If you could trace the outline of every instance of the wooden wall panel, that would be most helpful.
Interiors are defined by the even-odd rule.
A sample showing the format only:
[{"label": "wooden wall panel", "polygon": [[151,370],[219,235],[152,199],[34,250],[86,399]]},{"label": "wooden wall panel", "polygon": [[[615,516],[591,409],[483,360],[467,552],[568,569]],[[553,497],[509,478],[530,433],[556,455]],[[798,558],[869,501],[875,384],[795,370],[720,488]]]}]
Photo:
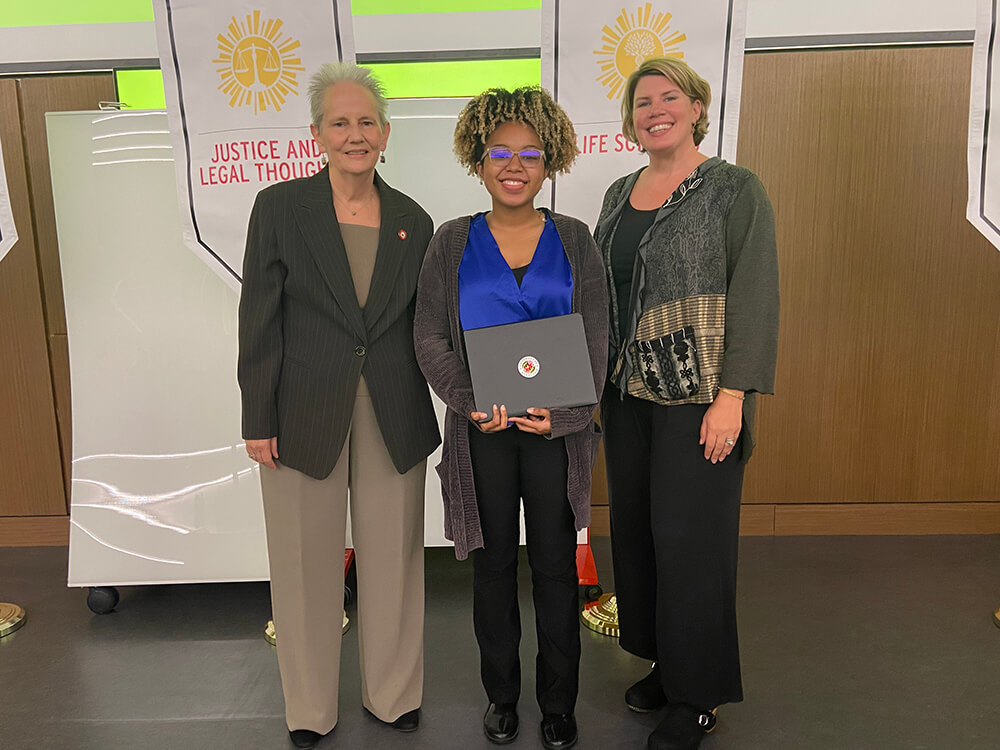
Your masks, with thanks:
[{"label": "wooden wall panel", "polygon": [[757,451],[748,468],[743,502],[777,504],[778,519],[782,503],[884,503],[1000,501],[996,452],[1000,439],[1000,254],[965,220],[967,131],[971,47],[939,47],[766,53],[749,55],[745,61],[739,161],[756,171],[769,191],[777,217],[782,306],[776,397],[763,398],[758,410]]},{"label": "wooden wall panel", "polygon": [[610,522],[609,507],[606,505],[593,505],[591,513],[591,524],[590,526],[591,534],[595,536],[610,536]]},{"label": "wooden wall panel", "polygon": [[43,546],[68,546],[69,538],[69,516],[61,516],[40,516],[0,517],[0,547]]},{"label": "wooden wall panel", "polygon": [[[775,505],[743,505],[740,522],[740,535],[745,536],[770,536],[775,535]],[[590,528],[592,536],[610,536],[610,518],[608,505],[593,505],[592,510],[591,524]],[[819,532],[803,532],[798,533],[819,533]]]},{"label": "wooden wall panel", "polygon": [[57,111],[96,110],[100,101],[111,101],[115,99],[113,74],[108,73],[26,77],[19,81],[24,143],[28,161],[28,182],[38,244],[38,264],[40,268],[52,379],[62,458],[62,472],[68,504],[71,475],[72,438],[68,348],[62,287],[47,140],[45,113]]},{"label": "wooden wall panel", "polygon": [[64,483],[67,508],[69,504],[72,476],[72,423],[70,377],[70,368],[68,348],[68,337],[64,334],[50,334],[48,338],[51,374],[62,458],[62,475]]},{"label": "wooden wall panel", "polygon": [[785,504],[773,506],[774,510],[774,536],[843,534],[848,535],[883,535],[994,534],[1000,533],[1000,503],[991,502],[983,503],[910,503],[847,504]]},{"label": "wooden wall panel", "polygon": [[741,509],[740,524],[740,536],[771,536],[775,534],[775,506],[758,504],[744,504]]},{"label": "wooden wall panel", "polygon": [[49,334],[65,334],[66,330],[61,278],[48,152],[45,113],[56,111],[97,110],[99,101],[113,101],[115,97],[113,74],[108,73],[75,75],[37,76],[19,80],[25,150],[29,161],[29,184],[36,225],[43,287]]},{"label": "wooden wall panel", "polygon": [[3,142],[7,181],[19,240],[0,263],[0,516],[32,516],[66,514],[66,507],[48,356],[34,235],[29,206],[16,85],[14,81],[0,79],[0,138]]}]

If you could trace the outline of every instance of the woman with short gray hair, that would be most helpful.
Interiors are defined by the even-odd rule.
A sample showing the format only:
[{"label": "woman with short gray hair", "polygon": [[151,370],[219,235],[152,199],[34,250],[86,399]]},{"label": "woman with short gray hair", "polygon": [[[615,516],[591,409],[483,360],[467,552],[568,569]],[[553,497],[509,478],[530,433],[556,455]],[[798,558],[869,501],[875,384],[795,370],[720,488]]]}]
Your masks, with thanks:
[{"label": "woman with short gray hair", "polygon": [[259,463],[266,526],[274,620],[287,726],[294,746],[310,749],[337,724],[346,519],[349,499],[359,590],[357,622],[363,706],[374,718],[403,733],[417,729],[422,698],[424,589],[423,520],[426,458],[440,442],[436,416],[414,354],[413,311],[417,277],[434,227],[428,214],[410,198],[388,186],[374,170],[390,137],[382,86],[367,69],[333,62],[320,68],[309,83],[313,136],[329,165],[313,176],[272,185],[258,194],[249,225],[239,317],[238,377],[242,392],[243,432],[249,456]]},{"label": "woman with short gray hair", "polygon": [[340,83],[354,83],[368,90],[372,97],[379,121],[380,128],[384,129],[388,122],[388,102],[382,84],[369,69],[348,63],[325,63],[310,77],[308,91],[312,126],[319,129],[322,119],[328,90]]}]

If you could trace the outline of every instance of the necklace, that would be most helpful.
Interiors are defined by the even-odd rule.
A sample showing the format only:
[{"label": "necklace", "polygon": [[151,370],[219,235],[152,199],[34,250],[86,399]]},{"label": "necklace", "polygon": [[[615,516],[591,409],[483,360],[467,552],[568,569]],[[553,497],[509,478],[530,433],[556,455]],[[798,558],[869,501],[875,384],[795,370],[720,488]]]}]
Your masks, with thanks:
[{"label": "necklace", "polygon": [[354,202],[358,204],[357,208],[351,208],[351,201],[338,197],[336,193],[334,193],[334,201],[335,203],[339,202],[346,210],[350,212],[351,216],[356,216],[359,210],[372,201],[377,195],[377,191],[373,187],[372,191],[366,196]]}]

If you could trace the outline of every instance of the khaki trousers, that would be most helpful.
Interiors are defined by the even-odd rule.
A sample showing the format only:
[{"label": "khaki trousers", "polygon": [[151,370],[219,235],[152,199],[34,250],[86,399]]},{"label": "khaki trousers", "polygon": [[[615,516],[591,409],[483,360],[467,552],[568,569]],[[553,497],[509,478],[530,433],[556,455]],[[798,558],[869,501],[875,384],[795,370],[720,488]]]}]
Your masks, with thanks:
[{"label": "khaki trousers", "polygon": [[337,724],[343,602],[344,556],[348,493],[358,580],[357,621],[363,705],[381,720],[390,722],[421,705],[423,676],[424,567],[423,533],[425,460],[402,476],[396,471],[382,439],[369,397],[363,383],[356,398],[349,437],[331,475],[321,481],[279,464],[277,470],[260,468],[270,570],[273,616],[277,638],[277,650],[288,728],[328,733]]}]

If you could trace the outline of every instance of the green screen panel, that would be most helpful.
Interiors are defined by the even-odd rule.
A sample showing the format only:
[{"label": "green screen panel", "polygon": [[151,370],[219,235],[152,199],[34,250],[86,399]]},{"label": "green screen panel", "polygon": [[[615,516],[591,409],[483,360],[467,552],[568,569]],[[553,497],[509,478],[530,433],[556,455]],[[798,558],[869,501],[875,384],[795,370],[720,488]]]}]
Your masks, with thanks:
[{"label": "green screen panel", "polygon": [[35,0],[31,2],[19,0],[0,0],[0,27],[9,27],[130,22],[141,22],[154,20],[151,0]]},{"label": "green screen panel", "polygon": [[127,105],[132,109],[165,109],[165,99],[162,72],[158,69],[144,69],[142,70],[120,70],[115,72],[116,84],[119,101]]},{"label": "green screen panel", "polygon": [[[422,62],[412,63],[382,63],[365,65],[377,75],[384,85],[389,98],[471,97],[490,87],[514,88],[525,85],[538,85],[540,81],[540,60],[536,58],[507,60]],[[165,109],[164,91],[161,71],[157,69],[145,70],[120,70],[115,73],[119,99],[133,109]]]},{"label": "green screen panel", "polygon": [[[0,27],[153,21],[152,4],[150,0],[35,0],[31,2],[16,0],[0,0]],[[373,15],[407,13],[465,12],[540,9],[542,0],[352,0],[352,15]]]},{"label": "green screen panel", "polygon": [[541,0],[351,0],[352,15],[370,15],[420,13],[457,12],[536,9],[541,9]]},{"label": "green screen panel", "polygon": [[541,84],[541,63],[539,58],[505,60],[487,60],[366,64],[382,82],[389,98],[471,97],[490,87],[514,88],[518,86]]}]

